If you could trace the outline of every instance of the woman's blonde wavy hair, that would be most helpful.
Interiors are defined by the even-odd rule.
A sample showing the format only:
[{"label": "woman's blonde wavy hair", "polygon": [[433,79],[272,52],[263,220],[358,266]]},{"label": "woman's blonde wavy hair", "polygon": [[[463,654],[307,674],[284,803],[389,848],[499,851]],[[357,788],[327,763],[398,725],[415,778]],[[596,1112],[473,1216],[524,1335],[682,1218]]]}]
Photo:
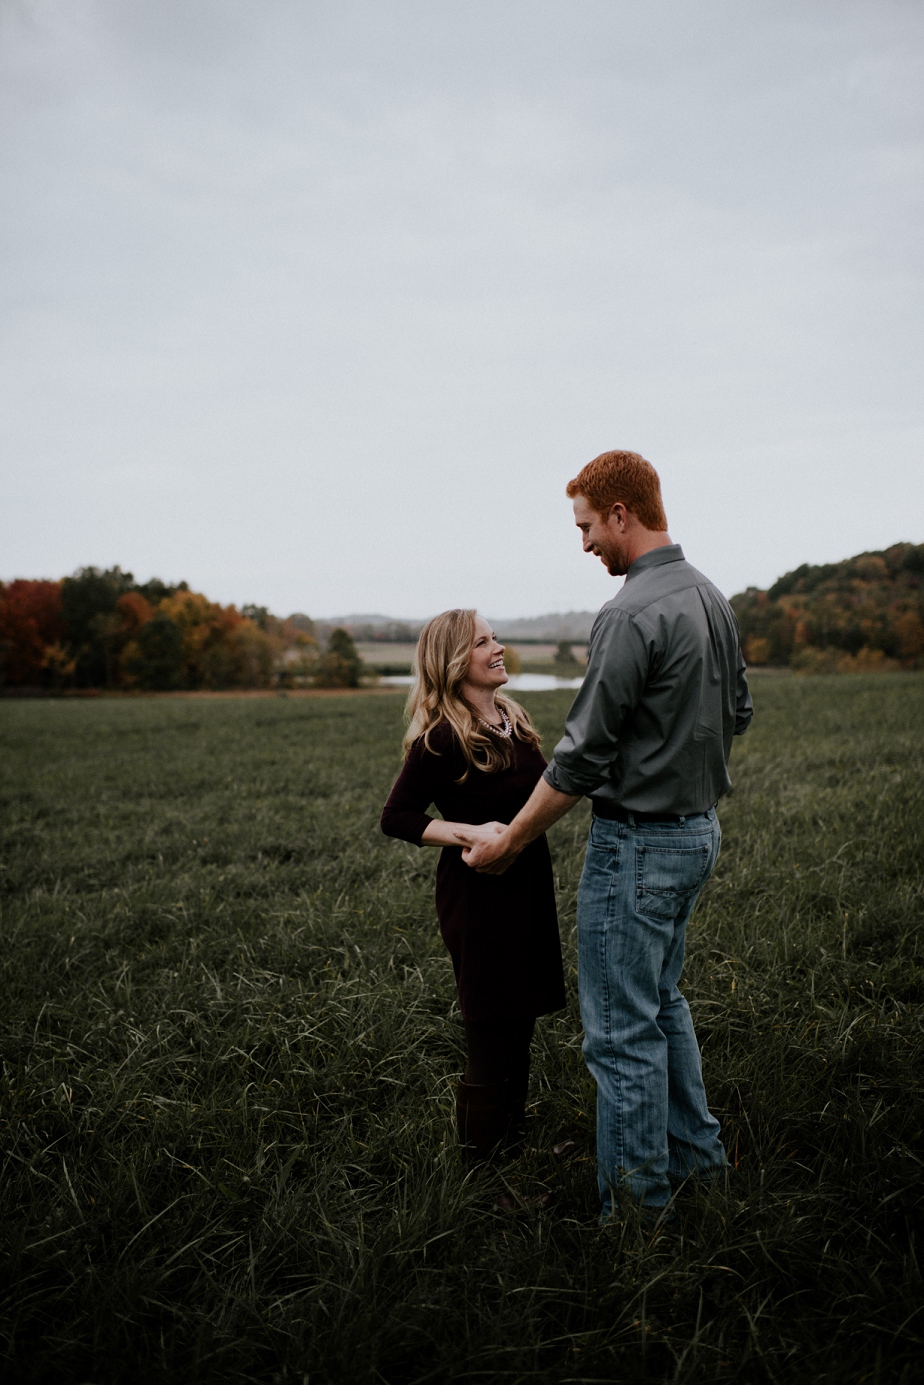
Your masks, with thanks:
[{"label": "woman's blonde wavy hair", "polygon": [[[413,663],[414,680],[406,705],[408,728],[403,744],[405,756],[420,737],[430,750],[430,734],[444,721],[455,734],[467,762],[465,774],[456,782],[465,782],[472,767],[492,774],[510,766],[511,760],[510,743],[486,732],[473,708],[461,693],[475,639],[476,611],[472,609],[451,609],[430,620],[421,631]],[[494,702],[507,713],[515,735],[521,742],[539,747],[540,739],[526,712],[518,703],[498,691]]]}]

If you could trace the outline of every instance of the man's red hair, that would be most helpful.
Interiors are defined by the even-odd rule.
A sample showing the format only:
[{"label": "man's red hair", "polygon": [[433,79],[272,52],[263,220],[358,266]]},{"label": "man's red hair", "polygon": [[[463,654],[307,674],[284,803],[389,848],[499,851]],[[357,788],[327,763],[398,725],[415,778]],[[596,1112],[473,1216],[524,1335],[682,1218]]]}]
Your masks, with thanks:
[{"label": "man's red hair", "polygon": [[647,530],[664,533],[668,527],[662,501],[659,477],[652,465],[637,453],[623,451],[611,451],[600,455],[583,467],[576,477],[567,484],[566,493],[570,499],[581,494],[598,514],[607,515],[614,503],[621,502]]}]

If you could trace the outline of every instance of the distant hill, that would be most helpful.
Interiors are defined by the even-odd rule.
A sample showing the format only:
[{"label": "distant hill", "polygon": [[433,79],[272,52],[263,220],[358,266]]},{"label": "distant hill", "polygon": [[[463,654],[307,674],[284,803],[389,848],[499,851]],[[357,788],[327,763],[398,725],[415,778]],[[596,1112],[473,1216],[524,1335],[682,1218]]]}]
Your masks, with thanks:
[{"label": "distant hill", "polygon": [[585,611],[571,611],[566,613],[547,614],[531,618],[496,619],[495,626],[498,639],[510,641],[522,641],[555,642],[563,640],[586,642],[589,638],[592,626],[597,613]]},{"label": "distant hill", "polygon": [[411,625],[419,629],[423,624],[425,620],[396,621],[395,617],[379,614],[373,614],[364,613],[329,617],[324,619],[324,623],[332,627],[353,628],[368,626],[374,628],[386,627],[395,623],[399,623]]},{"label": "distant hill", "polygon": [[746,659],[750,665],[788,666],[801,672],[924,669],[924,545],[900,543],[882,551],[864,553],[838,563],[821,565],[804,564],[781,577],[766,591],[753,587],[730,598],[739,622]]},{"label": "distant hill", "polygon": [[[560,641],[587,642],[596,612],[579,611],[544,615],[530,618],[497,619],[494,625],[499,639],[510,641],[533,641],[543,643]],[[400,619],[377,614],[356,614],[317,620],[311,623],[323,639],[335,627],[345,627],[356,640],[404,643],[416,640],[424,623],[425,619]],[[309,621],[307,616],[294,615],[288,618],[300,628],[299,622]]]},{"label": "distant hill", "polygon": [[315,622],[319,636],[326,639],[332,630],[338,628],[346,629],[355,640],[367,642],[404,643],[415,642],[425,621],[421,619],[402,620],[382,615],[360,614],[320,619]]}]

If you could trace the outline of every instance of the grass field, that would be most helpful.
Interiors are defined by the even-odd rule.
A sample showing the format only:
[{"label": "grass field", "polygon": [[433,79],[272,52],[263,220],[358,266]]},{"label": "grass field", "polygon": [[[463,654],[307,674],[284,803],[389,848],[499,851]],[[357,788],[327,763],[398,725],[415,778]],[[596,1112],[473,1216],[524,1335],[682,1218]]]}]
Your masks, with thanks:
[{"label": "grass field", "polygon": [[[727,1190],[681,1193],[675,1231],[656,1237],[631,1219],[614,1230],[596,1228],[592,1088],[582,1064],[574,982],[575,901],[587,815],[582,806],[552,833],[571,1004],[540,1025],[532,1097],[535,1147],[572,1137],[578,1149],[562,1164],[543,1152],[525,1156],[508,1175],[522,1191],[553,1187],[553,1207],[517,1217],[494,1210],[489,1184],[462,1168],[450,1127],[451,1090],[462,1059],[451,973],[433,922],[434,854],[380,837],[377,815],[398,765],[400,697],[70,700],[0,704],[3,823],[2,926],[2,1379],[19,1382],[389,1382],[915,1382],[923,1379],[924,1291],[919,1262],[924,1212],[922,857],[924,837],[924,676],[756,679],[754,729],[734,751],[735,792],[723,805],[724,852],[692,924],[685,985],[703,1045],[708,1093],[723,1121],[733,1169]],[[551,747],[562,724],[570,693],[522,695]]]}]

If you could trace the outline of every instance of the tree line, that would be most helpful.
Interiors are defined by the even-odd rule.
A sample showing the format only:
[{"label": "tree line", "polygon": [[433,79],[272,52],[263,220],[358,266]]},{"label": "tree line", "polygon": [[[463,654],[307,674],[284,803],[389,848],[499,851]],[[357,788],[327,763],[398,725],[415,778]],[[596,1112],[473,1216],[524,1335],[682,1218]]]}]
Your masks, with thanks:
[{"label": "tree line", "polygon": [[[261,606],[221,606],[182,582],[173,586],[155,578],[141,584],[119,568],[85,567],[59,581],[19,579],[0,585],[0,685],[46,690],[76,688],[156,691],[313,686],[357,687],[365,671],[350,631],[341,627],[324,629],[321,641],[316,624],[303,614],[280,619]],[[924,668],[924,546],[904,543],[832,564],[799,566],[765,590],[752,587],[732,598],[748,664],[790,667],[798,672],[835,672]],[[571,645],[562,639],[555,661],[563,663]],[[408,626],[401,630],[413,638],[417,631]]]},{"label": "tree line", "polygon": [[740,627],[746,660],[749,664],[788,667],[800,673],[924,669],[924,545],[901,543],[882,551],[864,553],[838,563],[822,565],[804,564],[781,577],[767,591],[751,587],[731,599]]},{"label": "tree line", "polygon": [[282,620],[259,606],[223,606],[190,589],[186,581],[172,586],[155,578],[142,584],[119,568],[85,567],[59,581],[19,579],[0,586],[0,682],[7,687],[46,689],[113,689],[155,691],[313,686],[357,687],[364,669],[350,633],[343,629],[332,629],[322,649],[312,622],[302,615]]}]

